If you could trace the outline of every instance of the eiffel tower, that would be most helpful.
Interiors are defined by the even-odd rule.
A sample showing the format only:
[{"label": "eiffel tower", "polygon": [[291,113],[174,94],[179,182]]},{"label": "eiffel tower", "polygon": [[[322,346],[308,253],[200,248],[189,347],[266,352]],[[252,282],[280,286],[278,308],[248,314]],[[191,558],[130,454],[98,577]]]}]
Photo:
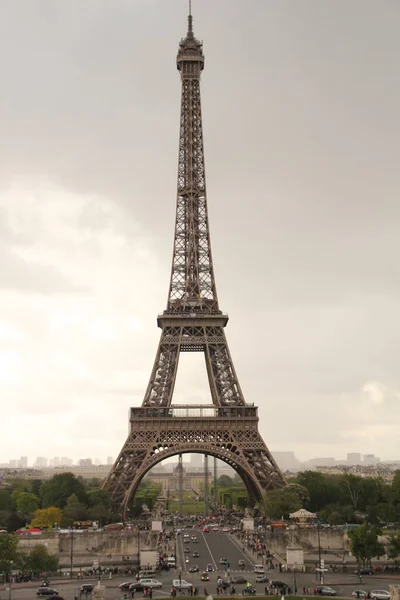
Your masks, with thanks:
[{"label": "eiffel tower", "polygon": [[[286,482],[258,430],[257,406],[246,403],[234,368],[224,330],[229,318],[219,308],[212,260],[207,206],[200,89],[200,76],[204,66],[203,44],[194,37],[192,17],[189,13],[187,36],[180,41],[177,59],[177,66],[182,82],[176,216],[173,257],[167,308],[158,318],[157,322],[162,331],[155,361],[142,406],[130,408],[130,433],[103,487],[110,490],[113,504],[126,514],[128,505],[144,475],[158,463],[166,458],[184,453],[200,453],[218,458],[232,466],[245,482],[251,504],[261,500],[267,490],[286,486]],[[180,352],[204,352],[212,402],[208,405],[172,405]]]}]

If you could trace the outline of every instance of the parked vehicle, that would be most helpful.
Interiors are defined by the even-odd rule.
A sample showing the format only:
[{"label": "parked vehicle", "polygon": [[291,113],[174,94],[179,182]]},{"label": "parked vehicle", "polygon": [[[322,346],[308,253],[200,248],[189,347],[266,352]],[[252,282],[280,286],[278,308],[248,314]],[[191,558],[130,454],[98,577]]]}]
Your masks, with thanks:
[{"label": "parked vehicle", "polygon": [[362,600],[363,600],[368,597],[368,592],[367,592],[363,590],[354,590],[352,593],[352,597],[355,598]]},{"label": "parked vehicle", "polygon": [[192,583],[185,581],[187,580],[180,579],[182,580],[176,579],[174,579],[172,583],[173,587],[174,587],[179,590],[179,589],[184,590],[188,590],[193,587],[192,584]]},{"label": "parked vehicle", "polygon": [[386,590],[373,590],[370,592],[371,598],[373,600],[389,600],[391,596],[390,597],[390,593]]},{"label": "parked vehicle", "polygon": [[39,587],[36,593],[37,596],[58,596],[58,590],[48,587]]},{"label": "parked vehicle", "polygon": [[277,580],[272,580],[270,583],[271,587],[277,589],[281,590],[286,588],[288,585],[287,583]]},{"label": "parked vehicle", "polygon": [[160,588],[162,587],[162,583],[159,581],[155,579],[151,578],[144,578],[140,580],[140,582],[143,587],[156,588]]},{"label": "parked vehicle", "polygon": [[85,584],[81,585],[80,590],[81,592],[86,593],[90,593],[93,591],[94,587],[94,585],[89,583],[87,584]]},{"label": "parked vehicle", "polygon": [[263,575],[257,575],[256,578],[256,583],[267,583],[269,582],[269,578],[267,576]]},{"label": "parked vehicle", "polygon": [[131,591],[135,592],[139,592],[143,591],[143,585],[139,582],[134,582],[129,586],[129,590],[131,593]]},{"label": "parked vehicle", "polygon": [[316,591],[317,589],[317,595],[326,596],[335,596],[337,595],[336,591],[332,588],[328,586],[317,586]]},{"label": "parked vehicle", "polygon": [[360,568],[362,569],[357,569],[355,572],[356,575],[373,575],[374,572],[372,568]]},{"label": "parked vehicle", "polygon": [[234,576],[232,579],[232,583],[235,584],[245,584],[247,583],[247,579],[242,576],[238,575],[240,576]]}]

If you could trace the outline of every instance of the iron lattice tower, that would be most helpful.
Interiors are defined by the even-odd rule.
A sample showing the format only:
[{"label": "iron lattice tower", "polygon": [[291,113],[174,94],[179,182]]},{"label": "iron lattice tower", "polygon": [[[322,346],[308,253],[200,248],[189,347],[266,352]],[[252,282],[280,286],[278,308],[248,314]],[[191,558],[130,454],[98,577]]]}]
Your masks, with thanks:
[{"label": "iron lattice tower", "polygon": [[[229,317],[219,309],[212,258],[207,207],[200,87],[200,76],[204,66],[203,44],[194,37],[192,19],[189,14],[187,35],[179,44],[177,63],[182,83],[176,215],[173,256],[167,308],[158,318],[158,325],[162,331],[155,362],[141,408],[131,408],[129,435],[104,485],[111,493],[113,502],[126,513],[127,506],[142,478],[156,464],[167,457],[187,452],[198,452],[219,458],[234,467],[244,481],[252,501],[261,500],[266,490],[286,486],[284,478],[258,431],[257,408],[252,404],[246,404],[232,361],[224,331]],[[211,394],[212,404],[195,406],[172,405],[172,400],[180,352],[204,352]]]}]

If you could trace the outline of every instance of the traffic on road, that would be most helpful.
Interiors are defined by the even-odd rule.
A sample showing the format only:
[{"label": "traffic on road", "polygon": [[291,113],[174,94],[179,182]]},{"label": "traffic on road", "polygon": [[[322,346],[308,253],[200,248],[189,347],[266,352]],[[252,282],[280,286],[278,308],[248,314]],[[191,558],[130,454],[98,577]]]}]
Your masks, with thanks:
[{"label": "traffic on road", "polygon": [[[347,573],[330,572],[325,574],[325,580],[322,584],[313,572],[282,572],[277,568],[271,570],[264,560],[244,547],[240,537],[234,532],[218,528],[190,527],[179,531],[174,538],[172,555],[166,559],[167,568],[147,577],[137,578],[133,576],[129,579],[125,575],[103,578],[99,584],[105,587],[107,600],[120,600],[147,597],[159,597],[187,595],[280,595],[340,596],[360,600],[390,600],[389,586],[400,583],[395,575],[386,575],[372,571],[368,574],[356,574],[354,570]],[[82,600],[91,597],[94,586],[99,582],[93,578],[83,580],[66,580],[50,582],[47,587],[38,587],[30,586],[12,589],[10,594],[7,585],[0,589],[0,598],[11,600],[28,600],[36,595],[69,600]]]}]

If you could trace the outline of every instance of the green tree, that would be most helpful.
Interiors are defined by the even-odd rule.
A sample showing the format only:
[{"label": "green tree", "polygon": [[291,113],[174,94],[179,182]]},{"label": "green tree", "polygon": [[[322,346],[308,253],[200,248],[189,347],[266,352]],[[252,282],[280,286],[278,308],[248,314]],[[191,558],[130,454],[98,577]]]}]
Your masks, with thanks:
[{"label": "green tree", "polygon": [[18,539],[16,535],[8,534],[2,534],[0,537],[0,572],[9,572],[13,564],[17,565],[19,561],[18,544]]},{"label": "green tree", "polygon": [[310,499],[305,505],[310,511],[315,512],[320,511],[325,505],[338,501],[340,496],[340,488],[338,478],[334,476],[327,476],[321,473],[313,471],[306,471],[299,474],[293,482],[305,487],[308,491]]},{"label": "green tree", "polygon": [[74,493],[80,502],[86,503],[86,491],[82,482],[71,473],[62,473],[54,476],[50,479],[44,482],[40,491],[42,500],[42,504],[44,508],[52,506],[63,508],[66,506],[68,499]]},{"label": "green tree", "polygon": [[95,489],[87,492],[87,498],[89,507],[93,507],[95,506],[102,505],[106,507],[110,507],[111,502],[110,501],[110,495],[108,491],[99,489]]},{"label": "green tree", "polygon": [[298,494],[288,486],[284,488],[269,491],[266,496],[266,503],[265,507],[267,516],[268,516],[274,519],[278,519],[282,517],[288,518],[289,514],[298,510],[303,506],[299,499]]},{"label": "green tree", "polygon": [[32,549],[29,554],[24,556],[24,563],[25,569],[31,569],[32,571],[47,572],[57,572],[59,565],[59,559],[48,551],[47,547],[42,544],[36,544]]},{"label": "green tree", "polygon": [[85,504],[79,502],[69,502],[63,511],[62,526],[68,526],[73,525],[74,521],[87,520],[88,516],[88,509]]},{"label": "green tree", "polygon": [[34,514],[34,517],[31,523],[31,527],[46,528],[52,528],[56,524],[60,524],[62,521],[62,510],[55,506],[36,510]]},{"label": "green tree", "polygon": [[5,489],[0,489],[0,510],[3,511],[8,511],[10,507],[10,496],[9,492]]},{"label": "green tree", "polygon": [[359,564],[365,565],[366,563],[370,563],[371,559],[377,556],[382,556],[385,552],[383,545],[378,540],[378,535],[380,532],[379,528],[370,525],[365,521],[360,527],[350,530],[348,534],[349,535],[351,551],[356,558]]},{"label": "green tree", "polygon": [[394,559],[392,560],[397,560],[400,554],[400,534],[398,534],[390,536],[389,540],[388,553],[389,558]]},{"label": "green tree", "polygon": [[88,509],[88,515],[91,520],[95,521],[99,521],[100,523],[104,523],[108,521],[110,517],[110,512],[108,508],[102,504],[100,503],[93,506]]},{"label": "green tree", "polygon": [[34,512],[39,508],[40,504],[40,499],[34,494],[27,492],[22,492],[18,497],[16,501],[16,506],[18,511],[22,513],[28,520],[30,520]]}]

